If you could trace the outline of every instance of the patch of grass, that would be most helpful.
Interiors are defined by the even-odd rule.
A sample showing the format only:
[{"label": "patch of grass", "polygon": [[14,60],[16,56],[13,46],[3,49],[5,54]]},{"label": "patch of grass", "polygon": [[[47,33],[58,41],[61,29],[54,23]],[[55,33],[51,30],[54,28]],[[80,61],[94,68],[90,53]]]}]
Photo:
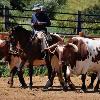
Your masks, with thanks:
[{"label": "patch of grass", "polygon": [[9,76],[9,70],[6,65],[0,65],[0,76],[7,77]]},{"label": "patch of grass", "polygon": [[[37,76],[38,75],[42,75],[43,76],[47,75],[48,71],[47,73],[47,68],[44,66],[39,67],[33,68],[33,75]],[[0,65],[0,76],[3,77],[8,77],[10,72],[9,68],[5,65]],[[29,70],[30,69],[26,68],[24,70],[24,76],[29,76]]]}]

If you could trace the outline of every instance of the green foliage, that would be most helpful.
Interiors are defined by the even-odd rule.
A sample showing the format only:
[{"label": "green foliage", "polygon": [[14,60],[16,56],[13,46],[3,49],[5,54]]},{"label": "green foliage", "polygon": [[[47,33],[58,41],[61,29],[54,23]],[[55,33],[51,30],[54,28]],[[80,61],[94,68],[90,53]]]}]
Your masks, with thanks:
[{"label": "green foliage", "polygon": [[0,65],[0,76],[6,77],[9,76],[9,70],[6,65]]},{"label": "green foliage", "polygon": [[23,9],[25,6],[25,4],[20,0],[10,0],[10,5],[11,5],[13,9],[17,9],[21,11],[23,11]]},{"label": "green foliage", "polygon": [[[44,75],[42,76],[47,75],[47,68],[44,66],[40,66],[42,67],[33,67],[33,75],[37,76],[38,75]],[[28,76],[29,70],[30,69],[26,68],[24,70],[24,75],[27,76]]]},{"label": "green foliage", "polygon": [[[41,76],[47,75],[47,68],[44,66],[40,66],[42,67],[36,67],[34,68],[33,66],[33,75],[37,76],[38,75],[43,75]],[[1,66],[0,64],[0,76],[4,77],[8,77],[10,73],[10,71],[8,67],[6,65],[2,64]],[[24,76],[29,76],[29,70],[30,69],[26,68],[24,70]]]},{"label": "green foliage", "polygon": [[38,75],[47,75],[47,68],[44,66],[40,66],[42,67],[37,67],[33,69],[33,75],[37,76]]},{"label": "green foliage", "polygon": [[[88,23],[84,23],[84,27],[86,27],[94,29],[100,29],[100,23],[91,23],[93,22],[100,22],[100,17],[99,19],[100,16],[84,16],[86,17],[82,16],[82,20],[84,21],[88,21],[92,22],[87,24]],[[99,7],[100,3],[99,1],[98,4],[93,5],[95,6],[91,6],[88,8],[83,10],[82,13],[93,15],[97,15],[100,14],[100,5]],[[91,30],[93,31],[89,30],[88,31],[95,34],[100,34],[100,30]]]}]

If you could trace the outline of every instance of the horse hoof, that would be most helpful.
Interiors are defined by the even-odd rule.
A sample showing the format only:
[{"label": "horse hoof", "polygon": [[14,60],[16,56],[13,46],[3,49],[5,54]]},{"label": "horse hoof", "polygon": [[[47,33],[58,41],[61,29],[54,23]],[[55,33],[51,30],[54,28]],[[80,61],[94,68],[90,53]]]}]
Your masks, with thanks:
[{"label": "horse hoof", "polygon": [[66,84],[64,84],[63,89],[65,91],[69,90],[68,89],[68,85]]},{"label": "horse hoof", "polygon": [[13,86],[13,84],[9,84],[11,85],[8,87],[12,88]]},{"label": "horse hoof", "polygon": [[44,91],[48,91],[48,87],[43,86],[45,87],[41,90]]},{"label": "horse hoof", "polygon": [[81,90],[81,91],[86,92],[87,89],[85,85],[82,85]]},{"label": "horse hoof", "polygon": [[14,83],[13,82],[12,83],[9,79],[7,83],[10,84]]},{"label": "horse hoof", "polygon": [[32,86],[29,86],[29,89],[32,90]]},{"label": "horse hoof", "polygon": [[53,84],[52,84],[50,80],[49,79],[44,87],[44,89],[49,89],[47,88],[52,87]]},{"label": "horse hoof", "polygon": [[24,85],[20,84],[19,87],[21,88],[25,88],[23,89],[27,88],[27,84],[22,84]]},{"label": "horse hoof", "polygon": [[7,83],[10,84],[9,80]]},{"label": "horse hoof", "polygon": [[10,88],[14,87],[13,86],[13,82],[12,84],[9,80],[8,83]]},{"label": "horse hoof", "polygon": [[81,93],[85,93],[85,91],[81,89],[79,92]]}]

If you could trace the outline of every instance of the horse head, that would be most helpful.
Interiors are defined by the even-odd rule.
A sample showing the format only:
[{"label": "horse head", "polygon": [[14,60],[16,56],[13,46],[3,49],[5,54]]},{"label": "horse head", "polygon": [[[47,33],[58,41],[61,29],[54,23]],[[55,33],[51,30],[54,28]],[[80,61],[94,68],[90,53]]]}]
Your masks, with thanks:
[{"label": "horse head", "polygon": [[23,44],[26,44],[29,40],[30,42],[31,32],[32,31],[27,30],[21,26],[14,26],[11,30],[10,35],[9,35],[11,43],[14,45],[15,45],[19,42]]}]

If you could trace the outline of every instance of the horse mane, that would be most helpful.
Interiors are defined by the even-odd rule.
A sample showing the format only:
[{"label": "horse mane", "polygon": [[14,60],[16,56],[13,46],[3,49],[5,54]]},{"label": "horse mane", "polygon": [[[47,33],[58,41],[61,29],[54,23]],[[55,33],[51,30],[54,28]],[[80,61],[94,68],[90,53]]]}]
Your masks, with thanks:
[{"label": "horse mane", "polygon": [[[32,32],[30,30],[28,30],[22,27],[22,26],[19,26],[19,25],[16,26],[13,29],[15,29],[15,30],[18,36],[20,36],[21,38],[24,37],[24,38],[26,37],[29,38]],[[24,37],[24,36],[26,36]]]}]

